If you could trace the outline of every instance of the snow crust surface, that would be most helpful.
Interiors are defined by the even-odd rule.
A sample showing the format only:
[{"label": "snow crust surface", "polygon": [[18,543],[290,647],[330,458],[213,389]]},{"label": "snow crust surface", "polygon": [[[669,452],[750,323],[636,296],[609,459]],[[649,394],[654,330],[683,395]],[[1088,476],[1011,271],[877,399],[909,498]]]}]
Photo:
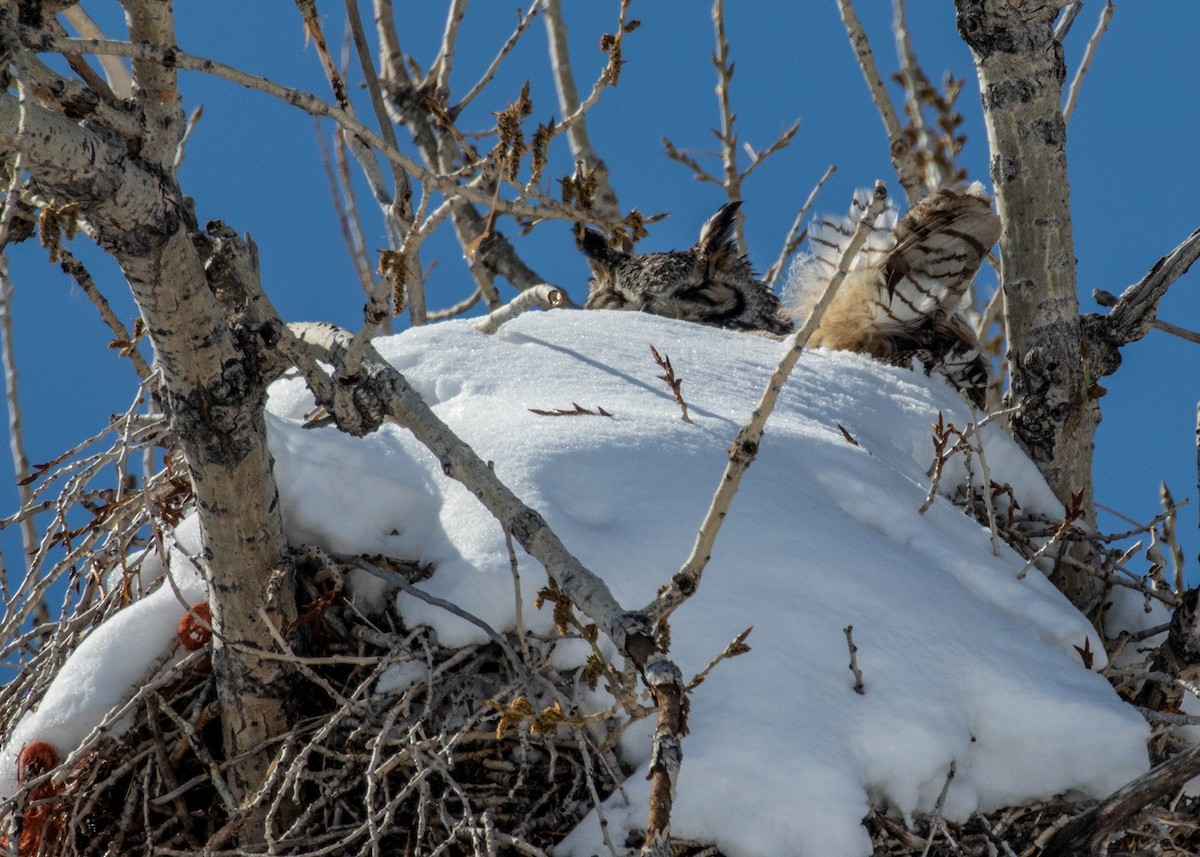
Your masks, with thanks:
[{"label": "snow crust surface", "polygon": [[[1146,724],[1075,653],[1087,641],[1103,667],[1103,648],[1085,619],[1035,570],[1018,580],[1024,561],[1005,547],[994,557],[988,532],[942,498],[921,516],[933,454],[930,426],[941,414],[961,428],[970,423],[965,404],[944,381],[847,353],[806,352],[784,389],[754,464],[744,478],[697,594],[672,618],[672,656],[689,679],[749,625],[751,652],[719,666],[695,692],[672,823],[677,836],[714,843],[731,855],[870,855],[862,819],[872,805],[905,817],[932,810],[954,762],[944,813],[950,818],[1061,794],[1102,797],[1147,769]],[[780,342],[633,313],[557,311],[525,314],[489,337],[458,321],[406,332],[376,345],[518,496],[542,514],[572,552],[605,580],[626,609],[642,608],[685,560],[724,467],[728,449],[783,351]],[[401,428],[389,424],[365,439],[300,426],[313,402],[299,380],[273,385],[267,418],[288,538],[345,553],[380,553],[437,564],[423,588],[505,631],[516,622],[512,579],[501,527],[466,489],[448,479],[432,456]],[[0,753],[0,794],[14,791],[14,757],[24,742],[41,737],[68,753],[171,647],[182,606],[165,586],[123,611],[85,639],[39,709],[21,722]],[[1001,431],[988,425],[983,432],[993,481],[1010,483],[1024,509],[1062,513],[1034,467]],[[648,729],[633,728],[623,737],[623,758],[638,769],[605,807],[610,836],[617,845],[646,819]],[[396,605],[408,624],[428,623],[446,645],[483,640],[481,629],[419,600],[400,595]],[[546,575],[536,561],[519,551],[527,625],[537,633],[552,634],[551,616],[531,604]],[[605,853],[595,812],[555,852],[561,855]],[[685,423],[650,354],[650,344],[671,358],[695,423]],[[852,624],[866,693],[854,693],[844,628]],[[575,403],[613,415],[547,417],[528,410],[572,409]],[[966,478],[957,459],[942,477],[948,487]],[[399,672],[387,678],[393,690],[416,678]]]}]

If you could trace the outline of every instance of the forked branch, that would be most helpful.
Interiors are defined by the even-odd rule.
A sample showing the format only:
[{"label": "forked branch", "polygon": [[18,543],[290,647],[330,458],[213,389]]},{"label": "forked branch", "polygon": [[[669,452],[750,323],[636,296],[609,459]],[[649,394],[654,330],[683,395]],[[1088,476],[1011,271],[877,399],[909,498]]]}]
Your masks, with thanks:
[{"label": "forked branch", "polygon": [[1124,291],[1107,316],[1089,314],[1084,317],[1083,326],[1088,340],[1094,374],[1097,378],[1114,373],[1121,364],[1120,348],[1143,337],[1155,324],[1155,316],[1159,302],[1170,286],[1187,272],[1200,255],[1200,229],[1197,229],[1168,254],[1158,260],[1141,280]]}]

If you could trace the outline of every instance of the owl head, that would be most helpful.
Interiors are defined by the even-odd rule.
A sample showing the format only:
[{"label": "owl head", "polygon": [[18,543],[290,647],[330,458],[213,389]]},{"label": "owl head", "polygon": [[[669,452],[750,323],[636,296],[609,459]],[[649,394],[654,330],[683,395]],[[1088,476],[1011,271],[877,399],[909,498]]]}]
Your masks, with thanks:
[{"label": "owl head", "polygon": [[578,242],[592,272],[586,308],[632,310],[733,329],[759,330],[782,335],[790,331],[790,323],[780,315],[777,297],[756,277],[750,263],[738,252],[732,234],[740,201],[724,204],[702,227],[697,241],[690,249],[635,255],[612,248],[600,233],[585,229]]}]

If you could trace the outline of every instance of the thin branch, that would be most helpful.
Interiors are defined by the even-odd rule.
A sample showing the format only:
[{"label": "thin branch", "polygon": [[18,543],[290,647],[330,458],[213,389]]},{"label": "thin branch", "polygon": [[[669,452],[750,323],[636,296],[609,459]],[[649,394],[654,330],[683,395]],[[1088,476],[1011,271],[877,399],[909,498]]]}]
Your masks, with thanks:
[{"label": "thin branch", "polygon": [[178,145],[172,165],[173,169],[178,170],[184,161],[186,145],[194,132],[203,113],[203,105],[199,104],[191,113],[188,118],[185,128]]},{"label": "thin branch", "polygon": [[428,86],[445,97],[449,90],[449,80],[453,64],[458,33],[465,15],[468,0],[451,0],[447,13],[446,23],[440,48],[423,85]]},{"label": "thin branch", "polygon": [[482,288],[477,287],[471,295],[458,303],[446,308],[429,312],[428,317],[430,321],[439,321],[457,317],[468,312],[484,298]]},{"label": "thin branch", "polygon": [[[462,183],[455,178],[426,169],[403,153],[387,145],[381,137],[350,114],[310,93],[284,86],[269,79],[247,73],[214,60],[197,57],[172,46],[67,38],[50,35],[25,27],[19,27],[22,43],[31,50],[42,52],[76,52],[88,54],[154,58],[175,63],[181,69],[206,73],[267,94],[315,116],[333,120],[396,163],[431,190],[494,208],[500,213],[540,220],[550,218],[576,222],[580,213],[555,200],[536,193],[527,194],[537,205],[521,199],[513,200],[498,198],[489,189]],[[621,225],[593,218],[593,223],[603,228],[614,228]],[[581,108],[592,106],[586,102]]]},{"label": "thin branch", "polygon": [[[900,68],[900,76],[904,87],[905,111],[915,133],[910,140],[919,150],[930,151],[929,136],[919,95],[920,82],[923,75],[919,68],[915,52],[912,47],[906,12],[906,0],[893,0],[893,31]],[[926,181],[927,186],[940,187],[941,181],[931,182]],[[931,159],[926,159],[927,164],[932,164]]]},{"label": "thin branch", "polygon": [[1061,44],[1066,37],[1070,30],[1078,13],[1082,10],[1083,4],[1082,0],[1071,0],[1063,9],[1057,22],[1056,22],[1053,35],[1055,40]]},{"label": "thin branch", "polygon": [[1112,0],[1106,0],[1105,5],[1100,14],[1096,28],[1088,42],[1079,66],[1070,86],[1063,112],[1064,123],[1068,123],[1075,108],[1082,82],[1093,61],[1097,44],[1106,31],[1115,10],[1115,6]]},{"label": "thin branch", "polygon": [[343,561],[395,586],[406,594],[444,610],[480,628],[501,650],[509,661],[515,673],[525,681],[529,678],[524,664],[502,635],[483,620],[450,602],[427,593],[417,588],[402,575],[371,563],[360,557],[338,557]]},{"label": "thin branch", "polygon": [[380,65],[385,85],[398,76],[408,79],[401,47],[396,29],[392,0],[374,0],[374,21],[380,49]]},{"label": "thin branch", "polygon": [[785,343],[787,348],[764,390],[747,423],[742,427],[729,452],[729,460],[698,533],[691,554],[660,595],[644,609],[642,613],[655,622],[668,615],[697,590],[717,536],[742,477],[756,456],[766,421],[773,411],[778,395],[850,268],[873,226],[874,221],[884,209],[887,196],[884,182],[877,182],[873,196],[849,241],[835,272],[821,297],[802,326]]},{"label": "thin branch", "polygon": [[750,158],[750,162],[746,169],[739,174],[742,182],[768,158],[775,153],[784,149],[792,140],[800,128],[800,120],[796,120],[780,134],[778,138],[765,149],[756,151],[747,143],[742,145]]},{"label": "thin branch", "polygon": [[773,285],[783,270],[788,260],[795,252],[807,236],[807,229],[802,228],[803,222],[821,189],[836,170],[836,166],[831,164],[818,182],[814,187],[797,215],[781,249],[780,255],[768,271],[764,279],[768,285]]},{"label": "thin branch", "polygon": [[[407,269],[402,291],[387,278],[381,278],[376,288],[369,296],[368,308],[386,307],[387,295],[391,291],[392,305],[391,314],[400,314],[404,307],[408,309],[410,320],[415,327],[427,323],[425,286],[419,252],[417,248],[407,248]],[[347,15],[361,69],[368,88],[373,109],[384,140],[392,148],[399,149],[392,122],[385,107],[379,83],[379,74],[373,66],[356,0],[346,0]],[[412,201],[413,192],[408,172],[394,161],[389,161],[396,195],[388,199],[377,196],[387,223],[391,249],[395,250],[405,245],[415,223]],[[386,312],[377,314],[368,309],[364,311],[366,323],[358,336],[364,341],[389,324]]]},{"label": "thin branch", "polygon": [[[13,337],[12,313],[13,293],[12,283],[8,276],[7,254],[0,253],[0,333],[7,408],[9,417],[10,447],[22,507],[29,505],[33,498],[32,489],[22,479],[30,471],[28,458],[25,451]],[[12,172],[5,195],[3,211],[0,215],[0,249],[7,247],[17,206],[22,176],[24,172],[22,149],[18,146],[10,166]],[[24,577],[28,577],[29,561],[37,552],[38,541],[32,515],[22,520],[21,527],[24,555],[21,569]],[[29,89],[24,80],[26,70],[18,66],[18,89],[21,114],[18,133],[18,141],[25,133],[25,115],[28,103]],[[35,618],[38,625],[50,618],[43,599],[39,599],[35,607]],[[7,569],[3,568],[3,592],[8,593]]]},{"label": "thin branch", "polygon": [[[716,49],[712,56],[712,62],[717,72],[716,93],[720,109],[720,129],[717,135],[721,145],[721,157],[723,169],[723,185],[730,202],[741,201],[741,178],[737,166],[737,134],[734,128],[735,115],[732,110],[730,100],[730,86],[735,67],[729,57],[729,45],[725,29],[724,10],[726,0],[714,0],[711,15],[715,31]],[[739,217],[735,219],[736,242],[740,253],[744,255],[748,252],[745,238],[743,217]]]},{"label": "thin branch", "polygon": [[121,355],[129,358],[141,381],[147,381],[153,372],[137,346],[136,337],[131,335],[114,311],[105,296],[99,291],[91,274],[81,262],[71,253],[60,245],[56,251],[61,269],[70,276],[93,303],[104,322],[114,334],[114,343],[111,347],[120,347]]},{"label": "thin branch", "polygon": [[630,0],[621,0],[616,31],[612,36],[612,41],[608,48],[609,63],[597,79],[589,95],[579,106],[577,110],[564,116],[563,120],[553,130],[556,135],[565,132],[570,132],[574,125],[582,121],[587,113],[599,100],[601,94],[607,86],[614,85],[620,73],[622,42],[627,30],[627,16]]},{"label": "thin branch", "polygon": [[974,434],[976,442],[975,450],[979,456],[982,479],[982,499],[984,504],[990,532],[993,555],[999,557],[1001,553],[993,497],[991,489],[992,483],[989,467],[987,461],[982,434],[979,427],[979,419],[975,408],[967,404],[974,428]]},{"label": "thin branch", "polygon": [[[393,149],[399,148],[392,123],[387,111],[379,82],[379,74],[372,62],[356,0],[346,0],[347,16],[361,69],[383,140]],[[414,220],[411,201],[413,193],[409,176],[405,170],[395,162],[391,161],[394,185],[397,193],[390,213],[394,218],[403,238],[403,233],[412,228]]]},{"label": "thin branch", "polygon": [[448,113],[451,118],[456,118],[477,95],[490,83],[503,61],[515,47],[521,37],[528,28],[534,18],[541,9],[541,0],[536,0],[531,5],[528,11],[519,17],[516,29],[508,38],[482,76],[460,101],[448,109]]},{"label": "thin branch", "polygon": [[876,107],[879,112],[889,139],[891,159],[909,203],[913,205],[925,195],[914,151],[904,136],[898,116],[886,90],[867,37],[854,9],[853,0],[837,0],[842,19]]},{"label": "thin branch", "polygon": [[[578,91],[575,83],[568,49],[567,28],[563,16],[561,0],[544,0],[544,17],[552,70],[561,113],[565,116],[575,113],[580,107]],[[583,162],[593,173],[596,183],[596,189],[593,198],[593,209],[597,215],[610,220],[620,220],[620,209],[605,163],[594,150],[587,133],[586,121],[582,118],[567,131],[567,138],[574,160]]]},{"label": "thin branch", "polygon": [[368,298],[376,286],[368,261],[354,192],[346,170],[345,144],[338,132],[334,135],[337,155],[335,168],[334,155],[323,133],[319,120],[314,120],[317,142],[330,190],[331,200],[348,253],[357,275],[361,289]]},{"label": "thin branch", "polygon": [[696,180],[714,184],[720,187],[724,187],[722,180],[712,175],[684,150],[679,149],[664,135],[661,139],[664,146],[665,153],[667,157],[684,165],[692,171]]},{"label": "thin branch", "polygon": [[948,773],[936,803],[933,817],[930,824],[930,834],[923,851],[921,857],[927,857],[933,844],[938,828],[942,823],[944,812],[944,806],[950,785],[956,774],[956,761],[952,760],[949,766]]},{"label": "thin branch", "polygon": [[[116,98],[122,100],[132,98],[134,93],[133,78],[128,68],[117,57],[103,56],[98,58],[107,79],[107,86]],[[81,5],[75,4],[64,10],[63,15],[79,34],[83,38],[103,40],[107,38],[102,30]]]},{"label": "thin branch", "polygon": [[650,345],[653,358],[658,366],[664,370],[664,374],[657,377],[666,383],[681,411],[681,419],[685,422],[690,424],[694,422],[690,417],[687,404],[681,393],[682,380],[676,376],[672,365],[668,356],[661,355],[654,346]]},{"label": "thin branch", "polygon": [[687,691],[691,692],[704,682],[713,669],[720,663],[751,651],[751,647],[744,642],[753,630],[753,625],[740,633],[716,656],[698,673],[694,676],[687,686]]},{"label": "thin branch", "polygon": [[[0,254],[0,360],[3,366],[5,385],[5,395],[8,413],[9,443],[14,470],[18,477],[18,490],[22,508],[32,501],[32,488],[22,478],[30,472],[29,460],[25,450],[23,427],[18,386],[18,377],[13,344],[13,323],[12,319],[13,287],[8,275],[7,257]],[[38,539],[32,515],[21,520],[21,529],[25,561],[37,551]],[[0,228],[0,241],[6,229],[4,223]],[[14,174],[14,179],[21,174],[18,169]]]},{"label": "thin branch", "polygon": [[1175,336],[1190,342],[1200,344],[1200,333],[1157,319],[1153,323],[1153,327],[1160,330],[1165,333]]}]

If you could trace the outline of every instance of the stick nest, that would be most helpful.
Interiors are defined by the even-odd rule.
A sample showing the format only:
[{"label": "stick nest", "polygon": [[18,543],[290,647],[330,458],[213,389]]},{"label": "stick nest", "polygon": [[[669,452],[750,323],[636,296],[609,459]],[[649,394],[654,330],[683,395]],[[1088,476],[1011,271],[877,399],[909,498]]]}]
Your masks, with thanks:
[{"label": "stick nest", "polygon": [[[582,670],[556,670],[548,661],[555,642],[525,635],[531,658],[521,676],[496,643],[453,649],[438,645],[431,631],[401,628],[392,611],[368,618],[328,582],[303,576],[300,619],[287,637],[297,660],[283,663],[294,706],[294,728],[275,745],[275,765],[251,809],[234,807],[222,778],[226,766],[215,686],[207,651],[197,651],[172,667],[168,678],[141,698],[121,736],[101,738],[76,764],[28,769],[22,790],[0,819],[11,849],[21,855],[209,854],[376,854],[539,854],[559,840],[626,775],[604,742],[615,724],[602,720],[545,728],[545,717],[496,727],[514,699],[533,699],[535,712],[548,700],[574,700]],[[267,808],[270,835],[264,845],[261,831],[240,830],[253,808]],[[394,690],[379,692],[380,679],[391,668],[409,676]]]}]

